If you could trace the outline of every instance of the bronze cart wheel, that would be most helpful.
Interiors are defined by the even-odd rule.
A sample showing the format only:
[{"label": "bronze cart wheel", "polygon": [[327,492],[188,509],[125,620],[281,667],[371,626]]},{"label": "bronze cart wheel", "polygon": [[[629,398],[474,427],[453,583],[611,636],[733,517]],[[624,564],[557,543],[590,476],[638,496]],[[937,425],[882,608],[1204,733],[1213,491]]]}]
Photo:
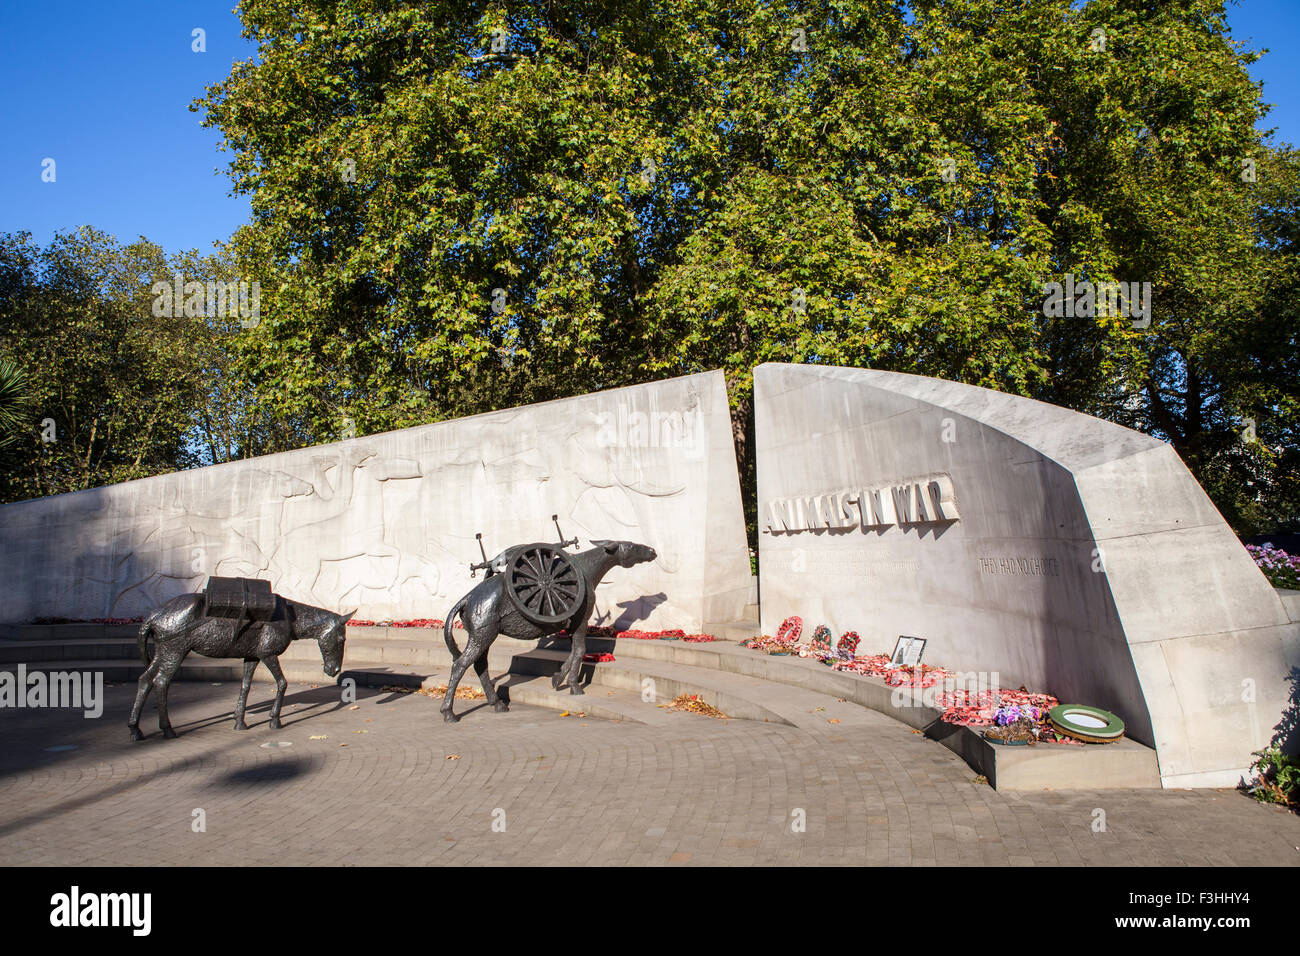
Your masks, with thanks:
[{"label": "bronze cart wheel", "polygon": [[586,584],[582,574],[562,550],[546,544],[524,545],[511,561],[505,573],[507,594],[518,610],[533,623],[540,625],[551,625],[563,622],[579,610],[585,597]]}]

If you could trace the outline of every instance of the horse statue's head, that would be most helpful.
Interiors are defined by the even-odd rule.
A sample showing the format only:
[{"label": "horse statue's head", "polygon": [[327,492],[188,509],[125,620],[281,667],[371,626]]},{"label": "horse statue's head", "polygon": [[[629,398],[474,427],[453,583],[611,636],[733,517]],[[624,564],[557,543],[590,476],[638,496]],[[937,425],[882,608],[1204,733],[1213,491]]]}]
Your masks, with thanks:
[{"label": "horse statue's head", "polygon": [[617,564],[623,567],[631,567],[637,564],[653,561],[657,558],[657,552],[649,546],[629,541],[592,540],[593,546],[604,549],[606,553],[614,557]]},{"label": "horse statue's head", "polygon": [[324,673],[330,677],[335,677],[341,672],[346,640],[346,624],[356,612],[356,608],[343,614],[326,613],[321,633],[316,637],[322,654]]}]

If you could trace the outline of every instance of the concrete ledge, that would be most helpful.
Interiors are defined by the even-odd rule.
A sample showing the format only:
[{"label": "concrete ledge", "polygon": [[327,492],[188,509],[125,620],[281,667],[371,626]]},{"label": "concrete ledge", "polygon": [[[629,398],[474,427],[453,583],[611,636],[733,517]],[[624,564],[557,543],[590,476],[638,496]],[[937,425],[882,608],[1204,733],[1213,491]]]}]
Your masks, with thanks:
[{"label": "concrete ledge", "polygon": [[[558,693],[535,681],[514,682],[514,677],[497,685],[503,697],[510,702],[540,707],[556,711],[580,712],[591,718],[616,721],[646,722],[626,713],[626,709],[606,705],[605,701],[594,700],[588,703],[586,699]],[[349,678],[356,680],[357,686],[366,688],[400,687],[414,691],[432,689],[446,684],[446,676],[405,674],[363,669],[344,670],[338,680]],[[463,717],[486,702],[458,700],[459,715]],[[462,682],[462,686],[477,686],[476,682],[468,684]]]},{"label": "concrete ledge", "polygon": [[617,642],[616,654],[696,665],[793,685],[844,699],[883,714],[921,731],[957,754],[999,790],[1161,788],[1156,751],[1128,738],[1115,744],[1086,746],[1039,744],[1032,747],[1008,747],[984,741],[981,731],[942,722],[942,710],[912,703],[910,690],[898,693],[880,678],[835,671],[808,658],[768,656],[737,645],[625,640]]},{"label": "concrete ledge", "polygon": [[926,732],[926,736],[939,741],[984,775],[994,789],[1004,791],[1134,789],[1160,789],[1162,785],[1155,751],[1126,738],[1113,744],[1080,746],[1065,744],[1041,743],[1031,746],[1007,746],[990,743],[980,731],[936,721]]},{"label": "concrete ledge", "polygon": [[105,638],[64,641],[45,640],[31,641],[10,640],[0,642],[0,669],[11,668],[19,663],[34,661],[50,662],[63,660],[122,661],[128,660],[139,663],[134,639]]},{"label": "concrete ledge", "polygon": [[1300,590],[1275,588],[1276,591],[1281,600],[1291,622],[1300,622]]},{"label": "concrete ledge", "polygon": [[[681,694],[693,694],[730,717],[790,725],[790,721],[751,697],[738,694],[732,690],[712,685],[702,667],[699,675],[674,676],[658,672],[650,674],[638,669],[611,663],[583,665],[581,679],[585,685],[597,685],[640,693],[646,676],[653,678],[657,700],[671,699]],[[567,652],[559,650],[538,650],[515,658],[511,667],[511,674],[548,677],[557,670]],[[582,700],[570,697],[571,701]]]},{"label": "concrete ledge", "polygon": [[139,624],[113,625],[86,623],[56,624],[10,624],[0,624],[0,640],[27,641],[56,641],[125,638],[136,638]]},{"label": "concrete ledge", "polygon": [[[1160,788],[1156,752],[1133,741],[1087,746],[1040,744],[1030,747],[1005,747],[985,742],[979,730],[943,723],[940,710],[915,700],[911,692],[889,687],[882,679],[835,671],[811,659],[768,656],[731,643],[695,643],[589,638],[589,652],[612,652],[621,662],[583,665],[583,682],[616,691],[614,699],[554,692],[544,678],[553,673],[570,648],[567,639],[533,643],[500,637],[493,647],[491,673],[506,676],[511,701],[556,710],[580,711],[593,718],[656,724],[662,712],[638,699],[644,678],[653,677],[659,700],[690,692],[733,718],[801,726],[803,711],[784,700],[785,695],[757,683],[736,682],[738,677],[794,688],[876,712],[915,729],[948,748],[1000,790]],[[321,686],[351,678],[364,687],[398,686],[413,690],[444,684],[451,658],[438,629],[358,628],[346,657],[347,668],[336,681],[323,676],[315,644],[301,644],[280,659],[290,682]],[[102,670],[107,681],[135,681],[144,668],[133,656],[115,660],[76,651],[103,645],[95,640],[13,642],[12,649],[41,659],[25,662],[28,671]],[[177,675],[179,680],[239,683],[242,663],[190,656]],[[272,679],[264,667],[254,677],[262,683]],[[0,669],[12,669],[16,664],[7,661]]]}]

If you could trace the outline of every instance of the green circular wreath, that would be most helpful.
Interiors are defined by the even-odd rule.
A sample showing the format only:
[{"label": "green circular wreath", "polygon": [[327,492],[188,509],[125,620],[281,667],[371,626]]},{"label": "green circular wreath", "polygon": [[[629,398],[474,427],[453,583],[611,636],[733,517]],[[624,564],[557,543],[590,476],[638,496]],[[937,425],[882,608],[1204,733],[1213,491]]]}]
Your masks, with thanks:
[{"label": "green circular wreath", "polygon": [[[1102,709],[1085,705],[1061,704],[1049,710],[1048,719],[1053,726],[1061,732],[1085,741],[1107,743],[1116,741],[1124,735],[1125,723],[1120,717]],[[1071,719],[1072,714],[1086,715],[1104,723],[1104,727],[1096,727],[1076,722]]]}]

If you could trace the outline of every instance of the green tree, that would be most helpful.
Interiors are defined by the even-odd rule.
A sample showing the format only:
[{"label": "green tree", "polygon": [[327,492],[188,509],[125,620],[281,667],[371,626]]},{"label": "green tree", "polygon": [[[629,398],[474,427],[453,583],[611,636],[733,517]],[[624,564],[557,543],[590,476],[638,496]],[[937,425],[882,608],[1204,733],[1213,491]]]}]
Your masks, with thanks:
[{"label": "green tree", "polygon": [[[1045,51],[1062,69],[1045,69],[1039,97],[1051,116],[1056,135],[1039,173],[1054,274],[1090,279],[1150,282],[1152,291],[1150,323],[1145,329],[1125,318],[1044,320],[1042,338],[1050,378],[1037,397],[1111,419],[1169,440],[1233,525],[1245,532],[1293,524],[1300,515],[1278,467],[1277,447],[1295,446],[1294,384],[1274,381],[1274,369],[1296,365],[1295,307],[1286,308],[1285,273],[1294,273],[1295,247],[1268,233],[1279,208],[1294,207],[1298,182],[1290,153],[1269,148],[1255,126],[1267,111],[1246,69],[1258,56],[1231,42],[1222,3],[1183,1],[1152,4],[1092,2],[1071,19],[1074,37]],[[1264,443],[1242,440],[1253,418],[1263,427]]]},{"label": "green tree", "polygon": [[203,461],[190,446],[193,417],[205,398],[201,369],[211,350],[211,328],[205,320],[155,314],[153,282],[170,282],[176,271],[200,274],[194,256],[181,256],[170,262],[158,247],[143,239],[124,247],[102,232],[86,227],[72,234],[59,234],[44,250],[33,245],[28,234],[0,236],[0,360],[25,369],[29,399],[19,439],[1,452],[4,501],[48,495],[177,470]]},{"label": "green tree", "polygon": [[[254,220],[232,242],[232,269],[263,284],[263,324],[230,341],[241,384],[257,407],[267,448],[335,439],[348,421],[368,432],[720,366],[727,373],[747,491],[752,500],[751,366],[769,360],[854,364],[930,374],[1038,397],[1142,428],[1170,440],[1239,528],[1294,520],[1295,494],[1278,470],[1294,451],[1295,396],[1268,380],[1265,368],[1294,358],[1293,165],[1254,131],[1264,108],[1245,68],[1254,57],[1230,41],[1221,3],[1204,0],[1020,0],[773,2],[752,0],[406,3],[383,0],[245,0],[240,14],[259,51],[194,104],[231,149],[234,188],[251,196]],[[1117,314],[1090,319],[1045,316],[1043,285],[1070,274],[1087,281],[1151,282],[1153,316],[1146,329]],[[1265,443],[1248,449],[1239,441],[1245,416],[1257,418]],[[1255,159],[1261,178],[1243,182],[1242,160]]]}]

